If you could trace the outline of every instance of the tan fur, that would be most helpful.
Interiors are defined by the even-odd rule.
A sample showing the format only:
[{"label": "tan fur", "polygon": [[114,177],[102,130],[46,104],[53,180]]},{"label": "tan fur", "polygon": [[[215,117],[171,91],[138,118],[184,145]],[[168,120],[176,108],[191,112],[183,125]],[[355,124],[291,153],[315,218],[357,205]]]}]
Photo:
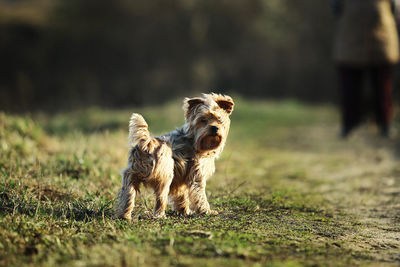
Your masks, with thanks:
[{"label": "tan fur", "polygon": [[116,217],[130,220],[134,206],[135,198],[141,184],[150,187],[154,190],[156,201],[154,216],[158,218],[165,217],[165,210],[170,199],[175,210],[183,215],[198,214],[218,214],[210,208],[205,191],[207,179],[215,172],[214,160],[222,153],[228,134],[230,125],[229,117],[233,110],[234,103],[231,97],[218,94],[203,94],[203,97],[191,98],[185,98],[184,103],[185,123],[181,128],[160,137],[151,137],[147,123],[141,115],[133,113],[129,125],[129,140],[132,145],[129,155],[128,166],[122,172],[122,187],[117,195],[119,200],[116,210]]}]

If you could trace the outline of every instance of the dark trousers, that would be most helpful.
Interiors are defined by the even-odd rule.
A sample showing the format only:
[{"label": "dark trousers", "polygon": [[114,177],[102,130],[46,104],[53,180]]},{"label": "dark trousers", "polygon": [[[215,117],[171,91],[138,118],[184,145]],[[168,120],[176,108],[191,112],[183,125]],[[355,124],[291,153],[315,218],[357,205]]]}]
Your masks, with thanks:
[{"label": "dark trousers", "polygon": [[372,102],[374,112],[377,125],[381,128],[382,131],[387,131],[392,117],[392,96],[393,74],[393,65],[380,65],[368,67],[355,67],[344,65],[339,65],[338,70],[340,82],[341,104],[342,126],[344,136],[345,135],[358,125],[363,117],[362,113],[366,108],[362,106],[363,102],[363,88],[364,76],[368,75],[371,83],[373,101]]}]

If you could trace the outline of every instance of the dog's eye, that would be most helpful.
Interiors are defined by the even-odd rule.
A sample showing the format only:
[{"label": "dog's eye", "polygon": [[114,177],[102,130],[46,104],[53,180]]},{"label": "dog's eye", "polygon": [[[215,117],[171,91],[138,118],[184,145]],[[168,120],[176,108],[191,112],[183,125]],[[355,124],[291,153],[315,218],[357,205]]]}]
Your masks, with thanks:
[{"label": "dog's eye", "polygon": [[203,123],[207,123],[207,119],[203,117],[203,119],[202,117],[200,121]]}]

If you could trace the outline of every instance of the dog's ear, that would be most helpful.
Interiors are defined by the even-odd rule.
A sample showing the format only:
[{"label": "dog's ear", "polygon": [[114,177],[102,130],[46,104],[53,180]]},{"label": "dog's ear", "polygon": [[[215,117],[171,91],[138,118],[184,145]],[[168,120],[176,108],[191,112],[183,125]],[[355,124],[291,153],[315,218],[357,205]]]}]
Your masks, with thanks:
[{"label": "dog's ear", "polygon": [[201,98],[185,98],[183,107],[185,114],[185,119],[187,120],[197,107],[205,103],[205,100]]},{"label": "dog's ear", "polygon": [[223,109],[229,116],[232,112],[234,107],[234,103],[231,97],[229,96],[217,94],[212,94],[212,97],[221,109]]},{"label": "dog's ear", "polygon": [[230,100],[220,100],[216,101],[216,102],[220,108],[221,108],[227,112],[229,116],[232,113],[234,105],[234,103],[231,98]]}]

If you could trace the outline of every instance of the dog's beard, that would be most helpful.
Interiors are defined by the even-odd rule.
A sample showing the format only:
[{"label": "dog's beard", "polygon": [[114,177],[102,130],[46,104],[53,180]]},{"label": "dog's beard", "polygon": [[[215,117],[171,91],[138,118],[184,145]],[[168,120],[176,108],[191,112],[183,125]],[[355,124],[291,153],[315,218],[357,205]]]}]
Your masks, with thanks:
[{"label": "dog's beard", "polygon": [[200,149],[203,151],[207,151],[215,149],[221,144],[222,138],[221,136],[217,135],[207,135],[200,139]]}]

